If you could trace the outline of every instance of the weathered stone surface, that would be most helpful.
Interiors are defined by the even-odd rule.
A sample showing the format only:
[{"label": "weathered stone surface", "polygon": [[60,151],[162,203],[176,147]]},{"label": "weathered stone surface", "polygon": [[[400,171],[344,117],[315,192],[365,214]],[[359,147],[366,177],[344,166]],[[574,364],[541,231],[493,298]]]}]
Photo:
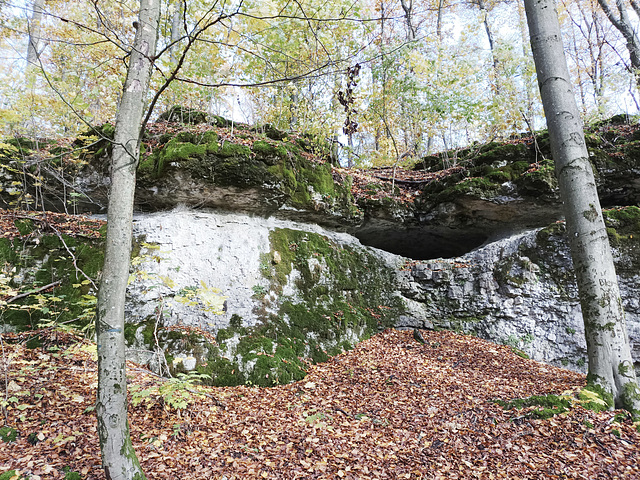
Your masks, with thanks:
[{"label": "weathered stone surface", "polygon": [[[269,127],[255,130],[241,125],[231,129],[219,129],[227,123],[216,117],[210,125],[168,130],[163,126],[146,140],[148,152],[139,164],[135,207],[141,211],[170,210],[180,205],[195,208],[213,209],[317,224],[356,235],[362,243],[415,259],[459,256],[484,244],[528,229],[542,227],[563,217],[545,135],[539,136],[537,143],[524,139],[512,144],[493,143],[458,152],[458,165],[451,173],[424,184],[421,195],[411,204],[392,197],[374,200],[364,196],[356,203],[350,191],[351,179],[344,171],[332,170],[327,146],[299,135],[289,135]],[[37,198],[44,202],[46,208],[57,211],[104,212],[109,188],[109,139],[113,127],[106,125],[76,141],[74,147],[85,147],[84,164],[75,163],[62,169],[33,150],[30,143],[0,149],[0,207],[10,207],[22,193],[15,186],[26,181],[31,203]],[[640,203],[640,136],[630,125],[614,121],[609,125],[597,125],[588,130],[587,137],[603,206],[632,205]],[[436,169],[446,165],[438,156],[417,163],[416,168]],[[174,109],[166,114],[190,119],[193,112]],[[44,176],[35,188],[35,177],[25,172],[40,172]]]},{"label": "weathered stone surface", "polygon": [[[412,327],[421,322],[431,322],[435,328],[454,329],[474,334],[496,342],[508,344],[525,352],[533,359],[586,372],[587,357],[582,319],[570,254],[564,234],[564,224],[554,224],[544,229],[529,231],[495,242],[461,257],[415,264],[411,269],[398,273],[399,288],[404,296],[423,306],[422,311],[413,308],[414,317],[407,321],[400,319],[398,326]],[[632,233],[625,233],[613,248],[623,303],[627,317],[627,325],[636,366],[640,366],[640,306],[637,293],[640,282],[640,240]],[[633,215],[637,218],[625,226],[635,232],[640,226],[637,219],[639,210],[635,208]],[[615,224],[615,219],[608,218],[609,225]]]},{"label": "weathered stone surface", "polygon": [[[230,144],[213,130],[168,134],[140,164],[136,197],[138,213],[135,225],[136,238],[134,266],[127,307],[127,337],[132,355],[160,371],[166,366],[173,372],[194,369],[211,374],[216,384],[256,383],[265,386],[303,376],[304,360],[321,361],[388,325],[409,328],[452,328],[511,345],[538,360],[584,370],[586,361],[583,330],[570,258],[562,234],[560,206],[549,161],[537,162],[536,151],[526,144],[482,146],[458,173],[427,184],[416,203],[400,203],[393,199],[353,201],[349,176],[315,160],[303,136],[294,140],[270,128],[264,136],[245,131],[251,141]],[[62,171],[31,154],[17,158],[18,147],[0,146],[0,201],[9,206],[28,204],[39,196],[48,208],[100,211],[108,194],[108,141],[77,140],[91,145],[86,164],[78,171]],[[634,357],[640,360],[640,259],[640,214],[633,208],[608,212],[609,234],[615,253]],[[590,147],[603,201],[633,204],[640,202],[639,140],[627,133],[624,145],[614,145],[616,137],[596,129],[612,146]],[[24,244],[22,257],[6,242],[0,244],[1,261],[19,268],[11,282],[34,282],[51,274],[40,268],[51,259],[38,257],[29,268],[23,259],[33,251],[45,255],[34,237]],[[38,169],[46,178],[31,198],[10,185]],[[376,247],[424,261],[416,262],[371,247]],[[7,328],[23,328],[26,319]]]},{"label": "weathered stone surface", "polygon": [[[311,224],[301,224],[277,219],[187,210],[183,208],[175,211],[136,215],[133,230],[137,239],[135,266],[128,292],[126,315],[128,321],[127,336],[133,358],[157,368],[156,341],[167,356],[167,362],[172,372],[196,368],[212,375],[215,384],[250,383],[265,385],[289,381],[303,374],[304,364],[301,359],[319,361],[336,354],[383,328],[393,325],[405,307],[393,288],[395,271],[402,262],[400,258],[364,247],[354,238],[346,234],[328,231]],[[202,332],[209,332],[216,340],[207,342]]]},{"label": "weathered stone surface", "polygon": [[[550,227],[528,231],[492,243],[458,258],[414,262],[377,250],[368,250],[381,261],[374,267],[385,271],[380,296],[392,309],[386,311],[388,321],[401,328],[446,328],[474,334],[499,343],[506,343],[524,352],[534,359],[583,371],[587,361],[583,327],[569,252],[565,241],[563,224],[554,223]],[[153,278],[133,283],[131,289],[130,318],[153,318],[158,302],[165,302],[164,317],[166,324],[188,325],[214,331],[228,328],[234,315],[241,316],[243,326],[261,325],[271,314],[282,315],[281,307],[291,299],[313,318],[331,317],[335,311],[334,300],[322,300],[327,307],[323,312],[312,311],[319,304],[304,292],[304,282],[310,282],[322,292],[348,297],[363,289],[372,280],[363,269],[348,272],[346,279],[337,280],[320,251],[296,251],[305,272],[292,268],[280,282],[271,280],[263,274],[286,260],[280,251],[299,247],[295,244],[275,246],[270,231],[295,231],[301,239],[318,233],[338,245],[349,245],[357,251],[367,250],[347,234],[331,233],[308,224],[292,224],[274,219],[178,211],[138,217],[135,232],[159,248],[147,264]],[[609,225],[618,225],[618,229],[610,232],[616,244],[614,249],[634,357],[640,360],[640,304],[636,297],[640,280],[639,235],[634,236],[636,210],[628,214],[624,210],[608,213]],[[226,311],[220,314],[203,312],[202,305],[186,305],[172,299],[182,290],[197,287],[199,281],[221,290],[220,294],[227,297]],[[158,278],[169,278],[177,282],[171,288],[158,282]],[[350,340],[357,341],[358,334],[348,333]],[[350,285],[335,286],[349,279],[353,280]],[[616,221],[615,215],[627,217]]]},{"label": "weathered stone surface", "polygon": [[[529,229],[542,227],[564,217],[548,145],[548,136],[542,133],[534,144],[531,138],[516,139],[514,143],[493,143],[469,148],[458,153],[457,166],[451,173],[425,184],[419,197],[414,204],[402,204],[387,199],[370,202],[365,199],[358,204],[365,214],[363,223],[351,230],[363,243],[416,259],[458,256],[489,242]],[[604,207],[640,204],[640,136],[635,125],[630,125],[628,119],[615,118],[610,121],[588,127],[586,135],[601,202]],[[435,172],[453,165],[446,152],[438,156],[428,157],[417,163],[415,169]]]}]

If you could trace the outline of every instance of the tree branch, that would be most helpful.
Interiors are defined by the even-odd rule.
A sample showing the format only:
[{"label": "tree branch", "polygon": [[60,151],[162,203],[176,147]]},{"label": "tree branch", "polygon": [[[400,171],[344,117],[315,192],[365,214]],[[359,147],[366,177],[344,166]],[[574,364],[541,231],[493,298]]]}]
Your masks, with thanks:
[{"label": "tree branch", "polygon": [[8,304],[31,295],[39,293],[53,287],[60,285],[62,283],[62,279],[41,287],[37,289],[26,292],[15,296],[6,301],[7,305]]}]

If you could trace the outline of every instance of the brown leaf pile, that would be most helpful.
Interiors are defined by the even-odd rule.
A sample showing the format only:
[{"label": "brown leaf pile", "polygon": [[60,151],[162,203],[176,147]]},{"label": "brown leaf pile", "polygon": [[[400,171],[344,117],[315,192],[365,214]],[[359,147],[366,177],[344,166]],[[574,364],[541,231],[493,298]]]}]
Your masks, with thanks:
[{"label": "brown leaf pile", "polygon": [[16,221],[29,221],[42,232],[47,232],[52,234],[57,233],[73,236],[83,236],[89,238],[96,238],[100,237],[99,229],[107,223],[101,220],[92,219],[82,215],[70,215],[62,213],[35,211],[9,210],[0,209],[0,238],[5,238],[12,239],[17,237],[21,237],[20,233],[16,225]]},{"label": "brown leaf pile", "polygon": [[[410,170],[400,167],[382,167],[363,169],[334,168],[335,171],[352,176],[352,193],[356,199],[378,200],[390,198],[399,203],[412,203],[421,193],[425,185],[431,182],[436,181],[465,169],[460,165],[433,172],[422,170]],[[396,190],[392,193],[392,188]]]},{"label": "brown leaf pile", "polygon": [[[534,394],[559,393],[585,384],[583,375],[517,357],[508,347],[449,332],[424,332],[425,346],[416,342],[410,332],[388,330],[323,364],[312,367],[307,377],[298,383],[266,389],[244,387],[206,388],[205,395],[179,414],[158,402],[148,409],[144,404],[129,409],[133,442],[148,479],[192,478],[197,479],[309,478],[336,479],[399,478],[416,479],[627,479],[640,478],[640,435],[629,421],[613,422],[615,412],[595,413],[577,405],[567,413],[545,420],[528,419],[521,410],[506,411],[490,400],[520,398]],[[20,435],[15,443],[0,442],[0,473],[13,468],[32,478],[64,478],[63,467],[81,473],[83,479],[103,479],[93,411],[84,411],[93,405],[97,380],[95,355],[85,346],[55,353],[4,343],[3,375],[7,380],[9,395],[17,394],[20,400],[8,409],[7,424],[17,428]],[[131,383],[143,385],[161,381],[132,364],[129,371]]]}]

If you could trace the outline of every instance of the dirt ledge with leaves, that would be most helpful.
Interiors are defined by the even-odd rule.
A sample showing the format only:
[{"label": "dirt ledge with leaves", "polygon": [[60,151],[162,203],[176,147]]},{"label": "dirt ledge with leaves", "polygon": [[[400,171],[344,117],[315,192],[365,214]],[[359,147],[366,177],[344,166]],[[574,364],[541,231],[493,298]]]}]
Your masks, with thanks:
[{"label": "dirt ledge with leaves", "polygon": [[[449,479],[640,478],[640,433],[625,411],[600,411],[605,404],[598,395],[584,389],[585,376],[518,357],[509,348],[451,332],[422,332],[424,343],[418,343],[409,332],[386,330],[343,354],[312,367],[304,380],[271,388],[197,386],[197,378],[161,379],[135,364],[128,362],[131,438],[148,479],[189,478],[199,479],[328,478]],[[0,429],[0,474],[3,479],[28,479],[103,480],[93,406],[97,382],[95,344],[55,331],[40,332],[42,346],[32,349],[24,347],[30,335],[3,335],[2,377],[7,387],[2,396],[3,425]]]}]

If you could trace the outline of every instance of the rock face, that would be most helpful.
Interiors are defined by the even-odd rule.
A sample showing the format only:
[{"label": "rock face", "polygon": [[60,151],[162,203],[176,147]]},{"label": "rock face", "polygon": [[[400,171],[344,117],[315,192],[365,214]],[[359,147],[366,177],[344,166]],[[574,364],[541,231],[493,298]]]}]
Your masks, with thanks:
[{"label": "rock face", "polygon": [[[273,129],[225,128],[221,118],[214,125],[166,126],[152,131],[138,173],[133,268],[128,294],[126,335],[130,356],[162,372],[197,371],[211,375],[214,385],[252,384],[271,385],[302,378],[307,362],[322,361],[385,327],[449,328],[505,343],[535,359],[580,370],[587,368],[584,335],[570,257],[563,234],[559,201],[551,162],[539,156],[546,147],[542,136],[536,145],[525,140],[471,148],[459,165],[443,170],[443,158],[431,157],[418,163],[422,178],[409,201],[403,191],[392,190],[395,183],[355,185],[352,175],[324,160],[330,151],[305,136],[287,135]],[[15,157],[17,145],[0,143],[0,206],[13,207],[40,201],[48,208],[101,212],[108,193],[108,142],[87,138],[77,140],[87,148],[74,164],[61,168],[34,155]],[[72,273],[76,271],[60,237],[29,231],[12,243],[0,237],[0,286],[37,288],[60,278],[67,298],[73,298],[73,308],[58,318],[87,321],[93,289]],[[640,200],[640,137],[635,129],[615,124],[606,130],[597,127],[587,135],[604,205],[636,205]],[[610,239],[614,248],[634,358],[640,361],[640,306],[637,299],[640,279],[640,208],[630,206],[607,212]],[[5,330],[36,326],[41,311],[2,313]],[[80,259],[95,277],[100,240],[92,240],[86,248],[75,238],[69,251],[83,252]],[[363,193],[386,187],[393,194],[380,197]],[[11,186],[19,180],[28,184],[24,191]],[[107,138],[110,129],[103,127],[99,134]],[[28,295],[25,305],[36,300]]]},{"label": "rock face", "polygon": [[[525,232],[490,244],[459,258],[417,263],[399,273],[399,286],[403,296],[410,300],[415,310],[408,323],[399,322],[398,326],[451,329],[475,334],[483,338],[509,345],[524,352],[533,359],[586,372],[587,355],[582,319],[570,254],[564,234],[564,225],[560,223],[546,228]],[[640,243],[633,234],[625,234],[623,239],[616,242],[614,254],[633,355],[638,368],[640,357],[640,306],[637,293],[640,280]],[[635,219],[630,226],[637,232],[640,210],[632,206]],[[609,218],[610,225],[616,222],[615,218]]]},{"label": "rock face", "polygon": [[[139,165],[135,208],[146,212],[168,210],[181,206],[263,216],[319,225],[354,235],[364,244],[414,259],[425,259],[459,256],[483,244],[529,229],[543,227],[563,217],[546,134],[472,147],[457,153],[458,161],[452,162],[442,155],[420,159],[413,168],[428,175],[415,185],[415,194],[408,202],[389,172],[385,172],[387,196],[374,200],[365,192],[381,187],[375,177],[357,193],[353,189],[351,172],[331,167],[331,147],[306,135],[289,134],[267,127],[251,128],[241,125],[229,129],[223,119],[215,118],[209,123],[190,125],[159,123],[151,126],[145,141],[146,152]],[[59,160],[61,146],[53,148],[59,159],[51,160],[32,150],[33,144],[15,139],[0,144],[0,208],[31,205],[40,200],[46,209],[58,211],[104,213],[109,185],[109,139],[113,132],[113,126],[105,125],[75,141],[66,165]],[[603,207],[637,205],[640,201],[640,129],[621,117],[589,128],[586,136]],[[181,112],[167,117],[202,119],[198,112]]]},{"label": "rock face", "polygon": [[303,378],[306,361],[321,361],[346,349],[383,328],[392,326],[402,309],[402,301],[391,286],[401,259],[363,246],[351,236],[325,230],[318,226],[274,219],[178,209],[170,212],[137,215],[133,226],[137,243],[136,268],[128,291],[126,336],[135,359],[161,369],[155,350],[159,347],[163,350],[171,372],[195,369],[211,375],[215,384],[247,383],[269,385]]},{"label": "rock face", "polygon": [[[163,329],[179,326],[217,333],[219,352],[201,342],[186,350],[183,336],[174,345],[165,337],[170,362],[197,365],[213,362],[220,351],[229,361],[228,368],[242,373],[254,383],[271,384],[269,379],[296,378],[296,372],[273,370],[274,365],[255,368],[261,353],[284,358],[284,349],[278,342],[295,340],[307,344],[298,352],[315,361],[340,351],[385,326],[452,329],[511,346],[536,360],[585,372],[587,359],[584,333],[572,266],[562,223],[521,233],[495,242],[457,258],[418,262],[362,246],[353,236],[328,231],[314,225],[233,214],[218,214],[181,210],[136,217],[135,235],[142,240],[138,272],[129,292],[128,317],[139,320],[135,329],[137,346],[148,351],[153,346],[140,341],[158,321]],[[640,280],[640,209],[632,207],[607,214],[634,357],[640,360],[640,308],[637,291]],[[249,350],[243,349],[248,335],[255,336]],[[211,372],[222,379],[227,373]]]}]

